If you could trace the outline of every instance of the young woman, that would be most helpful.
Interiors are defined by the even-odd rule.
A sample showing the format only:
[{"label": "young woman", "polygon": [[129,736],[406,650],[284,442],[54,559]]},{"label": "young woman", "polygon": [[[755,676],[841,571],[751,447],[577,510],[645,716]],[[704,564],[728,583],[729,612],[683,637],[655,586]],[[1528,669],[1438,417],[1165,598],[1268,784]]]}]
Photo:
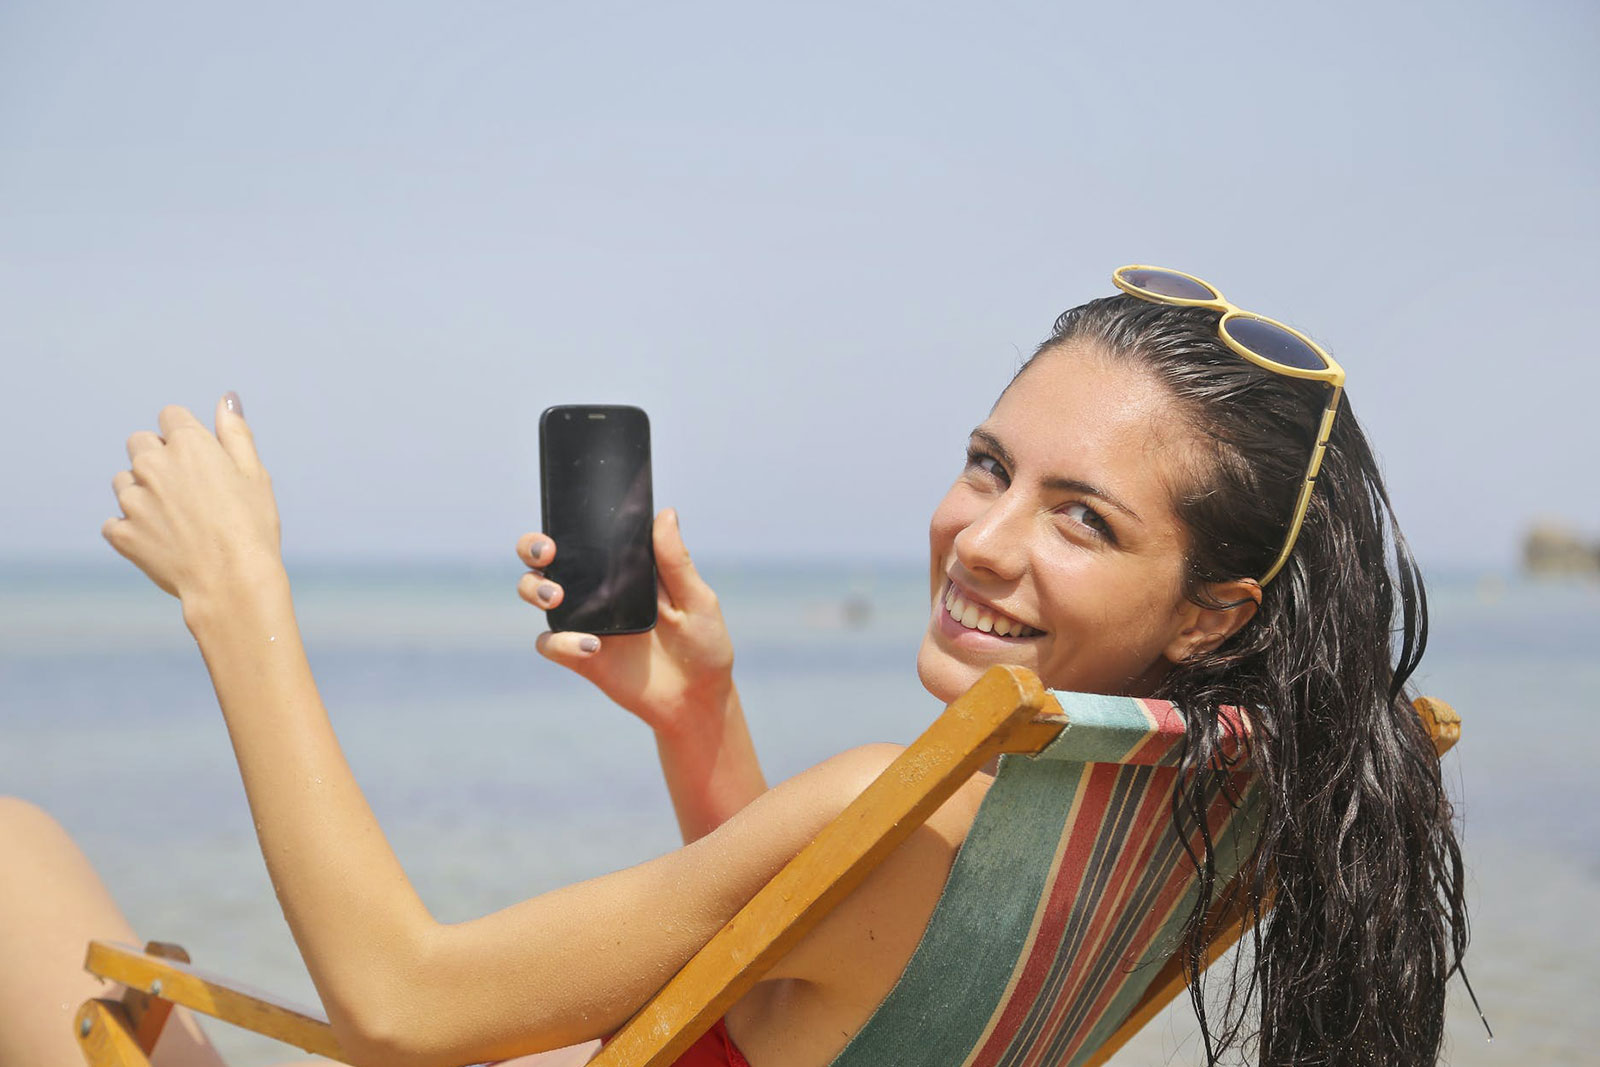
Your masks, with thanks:
[{"label": "young woman", "polygon": [[[1055,688],[1169,697],[1186,710],[1189,768],[1213,758],[1222,704],[1251,709],[1255,764],[1267,802],[1262,844],[1249,881],[1252,907],[1271,901],[1220,1022],[1201,1017],[1209,1057],[1255,1033],[1261,1063],[1434,1063],[1442,1035],[1444,983],[1466,945],[1460,858],[1432,749],[1403,692],[1426,638],[1423,592],[1359,425],[1339,401],[1343,372],[1304,336],[1226,305],[1209,285],[1176,272],[1124,267],[1116,281],[1127,293],[1069,310],[970,436],[966,463],[930,523],[930,618],[917,663],[923,686],[948,702],[994,663],[1024,664]],[[614,1030],[895,756],[895,745],[854,749],[767,790],[731,679],[733,652],[713,593],[697,575],[669,511],[655,522],[661,620],[653,632],[625,637],[543,634],[538,650],[587,678],[653,728],[686,846],[669,855],[460,924],[436,923],[413,890],[345,763],[305,663],[281,558],[274,496],[235,396],[218,405],[215,434],[179,407],[127,442],[132,467],[113,479],[122,515],[105,523],[104,536],[163,589],[177,596],[216,686],[274,887],[339,1040],[362,1064],[458,1064],[589,1042]],[[990,780],[979,774],[744,998],[694,1056],[775,1067],[827,1064],[885,996],[914,950]],[[76,1064],[70,1012],[99,988],[76,970],[88,938],[134,939],[92,870],[49,816],[17,800],[0,808],[0,884],[0,940],[12,961],[0,983],[0,1063]],[[542,572],[560,547],[532,533],[518,541],[524,598],[546,608],[563,594]],[[163,1065],[219,1062],[189,1021],[157,1048]],[[1178,787],[1173,819],[1185,823],[1204,799]],[[541,1062],[584,1062],[592,1044]]]}]

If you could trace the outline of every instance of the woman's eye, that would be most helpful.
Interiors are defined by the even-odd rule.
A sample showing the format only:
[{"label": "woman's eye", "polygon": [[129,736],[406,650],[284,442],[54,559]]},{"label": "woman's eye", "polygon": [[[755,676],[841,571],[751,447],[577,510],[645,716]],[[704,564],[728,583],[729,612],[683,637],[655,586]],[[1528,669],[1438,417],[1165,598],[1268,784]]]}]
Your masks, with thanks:
[{"label": "woman's eye", "polygon": [[1109,526],[1098,512],[1083,502],[1075,502],[1065,506],[1061,511],[1075,522],[1087,528],[1097,535],[1104,537],[1111,537],[1111,532]]},{"label": "woman's eye", "polygon": [[995,479],[1003,483],[1009,483],[1009,475],[996,457],[976,451],[969,451],[967,457],[967,466],[969,470],[981,470]]}]

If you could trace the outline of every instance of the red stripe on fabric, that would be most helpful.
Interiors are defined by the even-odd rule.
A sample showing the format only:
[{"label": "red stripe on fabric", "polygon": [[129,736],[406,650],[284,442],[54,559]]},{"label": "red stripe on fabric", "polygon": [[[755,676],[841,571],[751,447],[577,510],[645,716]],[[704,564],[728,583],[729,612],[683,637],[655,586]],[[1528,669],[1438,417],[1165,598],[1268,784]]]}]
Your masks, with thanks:
[{"label": "red stripe on fabric", "polygon": [[1077,895],[1094,845],[1105,817],[1120,766],[1112,764],[1084,765],[1084,791],[1065,829],[1067,842],[1050,877],[1037,934],[1020,968],[1021,972],[1000,1015],[978,1055],[970,1061],[972,1067],[993,1067],[1005,1052],[1039,994],[1054,961],[1061,934],[1072,913],[1072,903]]},{"label": "red stripe on fabric", "polygon": [[1181,742],[1185,732],[1185,722],[1170,701],[1136,699],[1135,703],[1142,711],[1154,732],[1131,753],[1125,763],[1137,765],[1158,765],[1174,747]]},{"label": "red stripe on fabric", "polygon": [[[1183,740],[1185,733],[1185,720],[1172,702],[1149,699],[1138,699],[1134,702],[1140,707],[1151,726],[1153,732],[1132,750],[1123,762],[1129,765],[1159,765]],[[1218,769],[1227,769],[1248,751],[1249,723],[1239,708],[1231,706],[1219,708]]]},{"label": "red stripe on fabric", "polygon": [[[1151,882],[1153,852],[1166,840],[1170,824],[1168,802],[1176,772],[1170,769],[1155,770],[1138,802],[1127,838],[1119,841],[1106,837],[1100,842],[1098,851],[1116,855],[1100,897],[1081,903],[1090,910],[1083,937],[1060,986],[1049,1007],[1037,1039],[1022,1063],[1023,1067],[1040,1063],[1045,1049],[1083,995],[1119,922],[1124,916],[1134,897]],[[1107,985],[1118,987],[1129,979],[1119,958],[1110,976],[1102,976]],[[1135,936],[1129,947],[1137,948],[1139,939]]]},{"label": "red stripe on fabric", "polygon": [[[1168,916],[1194,878],[1192,866],[1185,855],[1167,873],[1166,883],[1156,901],[1130,941],[1130,951],[1118,962],[1122,981],[1107,983],[1089,1005],[1089,1010],[1066,1049],[1061,1062],[1070,1062],[1109,1008],[1112,1001],[1132,976],[1131,968],[1145,958],[1150,947],[1165,925]],[[1220,788],[1207,812],[1207,824],[1214,841],[1237,811]],[[1198,855],[1202,849],[1201,835],[1196,832],[1190,837],[1190,845]]]}]

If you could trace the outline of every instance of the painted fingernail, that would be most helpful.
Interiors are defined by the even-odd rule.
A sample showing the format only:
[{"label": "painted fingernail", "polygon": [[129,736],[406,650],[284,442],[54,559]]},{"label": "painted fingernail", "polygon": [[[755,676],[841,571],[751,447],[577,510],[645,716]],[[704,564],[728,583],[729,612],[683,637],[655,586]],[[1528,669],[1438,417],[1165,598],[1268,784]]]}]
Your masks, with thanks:
[{"label": "painted fingernail", "polygon": [[600,642],[598,638],[593,636],[585,636],[579,640],[579,646],[581,650],[586,653],[592,653],[598,650],[600,646]]},{"label": "painted fingernail", "polygon": [[529,552],[530,559],[537,559],[541,557],[548,546],[548,542],[542,539],[537,539],[530,545]]},{"label": "painted fingernail", "polygon": [[542,583],[536,591],[536,596],[542,602],[548,602],[553,599],[557,591],[557,587],[551,583]]},{"label": "painted fingernail", "polygon": [[223,398],[226,409],[233,414],[243,417],[242,403],[237,393],[230,390],[225,393]]}]

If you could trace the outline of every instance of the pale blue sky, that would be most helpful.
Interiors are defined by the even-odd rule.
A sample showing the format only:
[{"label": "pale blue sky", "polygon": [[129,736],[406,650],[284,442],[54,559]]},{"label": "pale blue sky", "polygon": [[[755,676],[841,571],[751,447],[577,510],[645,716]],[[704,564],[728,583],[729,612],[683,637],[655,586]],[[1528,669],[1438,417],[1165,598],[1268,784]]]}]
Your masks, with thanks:
[{"label": "pale blue sky", "polygon": [[549,403],[638,402],[654,419],[658,502],[679,505],[692,547],[710,555],[921,558],[928,513],[957,468],[966,433],[1060,309],[1109,291],[1108,272],[1123,261],[1160,262],[1211,277],[1237,302],[1297,323],[1326,343],[1349,369],[1351,398],[1383,455],[1401,520],[1426,564],[1505,565],[1528,516],[1555,515],[1600,534],[1592,257],[1600,242],[1600,10],[1590,2],[1409,4],[681,3],[10,3],[0,4],[0,344],[8,435],[0,477],[0,556],[106,556],[98,537],[123,439],[169,401],[209,409],[223,389],[240,391],[281,495],[289,551],[302,556],[500,558],[537,517],[536,417]]}]

